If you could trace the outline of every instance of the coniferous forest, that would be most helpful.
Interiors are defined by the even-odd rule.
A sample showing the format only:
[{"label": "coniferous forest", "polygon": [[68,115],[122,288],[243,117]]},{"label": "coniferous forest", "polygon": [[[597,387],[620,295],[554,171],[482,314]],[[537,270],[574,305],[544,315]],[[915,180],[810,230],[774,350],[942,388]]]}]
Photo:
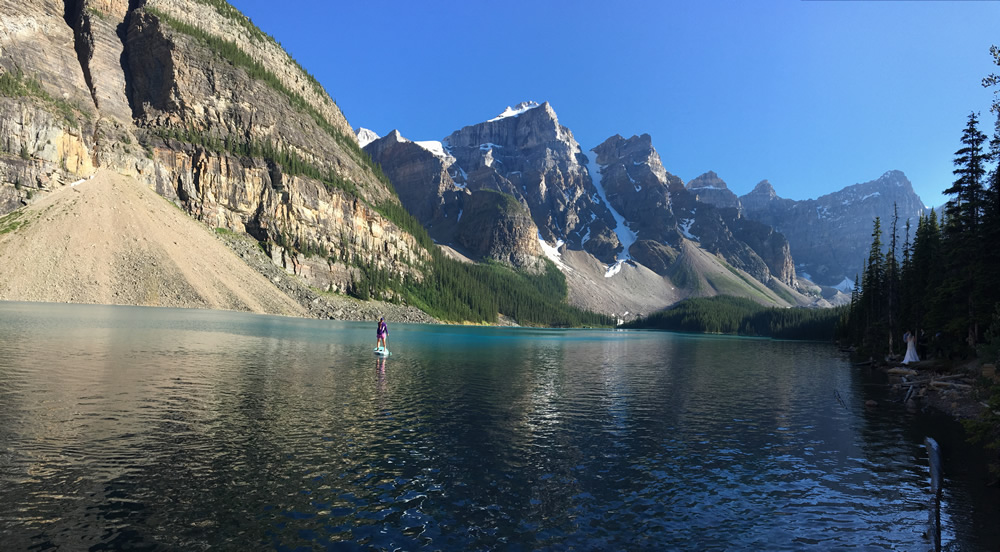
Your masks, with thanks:
[{"label": "coniferous forest", "polygon": [[[881,358],[886,355],[900,355],[906,349],[902,337],[908,330],[918,337],[918,353],[921,359],[931,358],[955,365],[976,362],[983,364],[1000,364],[1000,251],[997,246],[1000,233],[1000,75],[992,74],[982,80],[984,87],[993,88],[994,98],[991,113],[994,118],[992,138],[983,132],[979,114],[970,112],[960,133],[959,148],[954,154],[954,180],[943,192],[950,197],[940,214],[932,210],[914,223],[894,217],[891,221],[874,220],[871,247],[863,274],[857,276],[849,310],[845,312],[838,329],[838,337],[855,345],[863,355]],[[989,447],[1000,450],[1000,410],[1000,387],[994,384],[985,417],[968,425],[974,436],[986,442]],[[993,46],[990,51],[994,62],[1000,67],[1000,48]]]},{"label": "coniferous forest", "polygon": [[832,339],[842,309],[817,309],[765,307],[749,299],[729,296],[717,296],[708,298],[696,298],[683,301],[668,309],[626,324],[627,328],[645,328],[698,333],[710,333],[790,339],[828,341]]}]

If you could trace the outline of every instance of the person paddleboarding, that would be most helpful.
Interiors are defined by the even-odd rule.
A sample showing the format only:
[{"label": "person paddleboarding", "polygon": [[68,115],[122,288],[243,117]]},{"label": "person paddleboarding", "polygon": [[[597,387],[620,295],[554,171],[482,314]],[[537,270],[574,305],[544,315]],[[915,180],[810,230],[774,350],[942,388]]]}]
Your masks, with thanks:
[{"label": "person paddleboarding", "polygon": [[381,350],[379,349],[386,351],[387,349],[386,341],[388,330],[384,317],[380,317],[377,330],[377,340],[376,351]]}]

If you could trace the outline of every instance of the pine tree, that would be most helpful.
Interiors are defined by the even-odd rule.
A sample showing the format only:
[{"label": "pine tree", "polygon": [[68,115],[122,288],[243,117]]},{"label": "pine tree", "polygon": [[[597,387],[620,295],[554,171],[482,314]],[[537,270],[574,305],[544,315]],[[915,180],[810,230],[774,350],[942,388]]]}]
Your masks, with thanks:
[{"label": "pine tree", "polygon": [[962,148],[955,152],[954,164],[956,168],[952,171],[957,177],[952,186],[943,192],[955,196],[946,204],[946,213],[949,221],[950,233],[970,236],[978,227],[984,204],[984,192],[983,185],[988,155],[984,148],[986,137],[978,128],[979,121],[976,113],[970,113],[966,127],[961,138]]},{"label": "pine tree", "polygon": [[893,216],[891,229],[889,250],[885,256],[885,309],[888,332],[888,345],[889,351],[894,351],[894,337],[896,333],[898,301],[900,277],[897,258],[898,210],[897,206],[894,202]]},{"label": "pine tree", "polygon": [[875,217],[872,235],[872,243],[866,267],[862,276],[862,290],[859,301],[863,339],[862,342],[872,346],[878,340],[884,326],[883,319],[885,312],[883,304],[885,297],[885,264],[882,250],[880,217]]},{"label": "pine tree", "polygon": [[983,243],[983,234],[981,226],[984,203],[983,183],[985,178],[988,155],[984,150],[986,135],[979,131],[977,114],[971,113],[961,139],[963,147],[956,151],[954,160],[956,180],[945,192],[954,196],[946,205],[947,222],[945,228],[948,246],[946,250],[944,291],[953,297],[955,308],[950,311],[950,329],[957,330],[964,324],[967,344],[973,348],[979,336],[979,304],[985,291],[983,279],[985,269],[980,249]]},{"label": "pine tree", "polygon": [[[984,194],[984,201],[981,234],[982,244],[993,244],[1000,243],[1000,164],[998,164],[987,174],[986,181],[987,188]],[[985,308],[984,312],[989,312],[989,305],[1000,303],[1000,251],[995,247],[985,247],[980,249],[983,266],[980,283],[983,304]],[[1000,109],[994,108],[998,114],[993,136],[989,143],[988,159],[996,164],[1000,162]]]}]

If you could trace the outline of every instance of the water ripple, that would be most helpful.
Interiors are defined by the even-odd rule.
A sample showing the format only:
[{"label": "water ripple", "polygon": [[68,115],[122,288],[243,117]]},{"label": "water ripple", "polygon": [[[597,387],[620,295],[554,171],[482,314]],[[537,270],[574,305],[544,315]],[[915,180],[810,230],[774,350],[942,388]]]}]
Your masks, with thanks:
[{"label": "water ripple", "polygon": [[[574,332],[394,326],[395,356],[381,360],[370,357],[371,327],[358,325],[195,311],[0,304],[0,348],[7,352],[0,364],[0,531],[14,549],[456,549],[550,550],[664,549],[679,550],[924,549],[928,486],[921,434],[909,433],[898,409],[863,410],[871,391],[836,353],[817,345],[634,332]],[[1000,501],[950,476],[945,510],[946,541],[953,550],[990,550],[998,533],[987,520]],[[953,425],[927,431],[956,432]]]}]

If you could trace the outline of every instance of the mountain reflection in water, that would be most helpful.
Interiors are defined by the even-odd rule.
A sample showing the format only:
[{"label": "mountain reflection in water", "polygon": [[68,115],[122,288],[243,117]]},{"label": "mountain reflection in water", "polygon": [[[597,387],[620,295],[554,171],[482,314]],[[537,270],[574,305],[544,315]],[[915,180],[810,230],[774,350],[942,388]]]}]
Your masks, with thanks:
[{"label": "mountain reflection in water", "polygon": [[[996,490],[982,487],[982,472],[970,467],[958,424],[931,416],[913,417],[883,398],[884,390],[827,345],[645,332],[479,328],[391,324],[392,357],[372,356],[376,325],[248,315],[228,312],[0,302],[0,531],[7,549],[203,549],[566,549],[762,550],[859,549],[926,550],[929,488],[924,436],[934,436],[945,449],[944,542],[946,550],[996,550],[1000,504]],[[870,397],[883,403],[878,409],[863,408]]]}]

